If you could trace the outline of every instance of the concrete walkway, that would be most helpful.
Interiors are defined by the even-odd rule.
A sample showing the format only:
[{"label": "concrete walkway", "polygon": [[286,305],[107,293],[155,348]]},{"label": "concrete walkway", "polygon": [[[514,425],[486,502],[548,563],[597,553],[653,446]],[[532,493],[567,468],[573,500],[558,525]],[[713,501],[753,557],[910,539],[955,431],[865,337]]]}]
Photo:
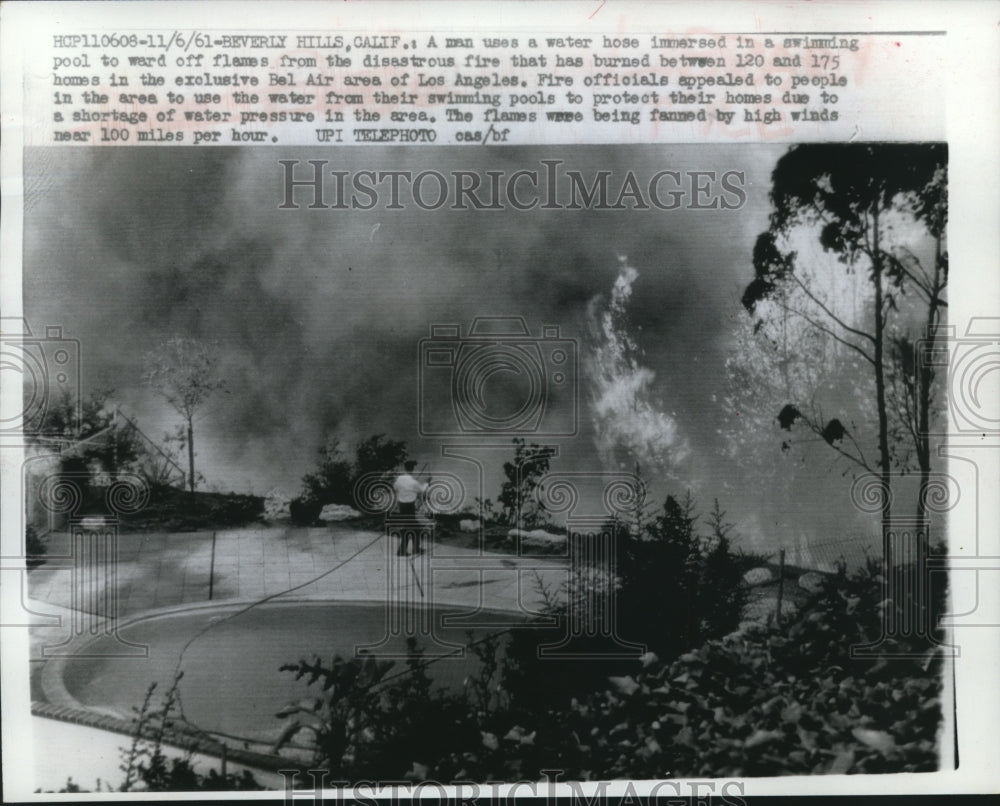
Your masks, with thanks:
[{"label": "concrete walkway", "polygon": [[110,573],[101,573],[89,579],[78,576],[74,584],[70,558],[53,560],[28,574],[28,592],[34,610],[62,616],[57,624],[38,623],[32,627],[32,660],[41,659],[41,646],[58,644],[70,636],[71,627],[63,609],[92,610],[96,596],[116,591],[118,618],[128,618],[153,609],[213,601],[247,601],[273,597],[318,600],[361,600],[451,605],[460,607],[538,612],[542,602],[538,583],[557,590],[567,577],[567,561],[479,552],[440,543],[427,546],[423,556],[399,559],[387,536],[343,526],[304,528],[274,526],[210,532],[120,534],[117,554]]},{"label": "concrete walkway", "polygon": [[[124,774],[120,768],[122,761],[122,748],[128,744],[128,739],[121,734],[61,720],[32,716],[26,725],[34,752],[29,781],[17,782],[25,784],[21,790],[12,792],[10,800],[29,800],[36,788],[46,792],[57,792],[66,785],[68,778],[86,792],[112,791],[122,784]],[[168,759],[187,757],[197,773],[205,775],[211,770],[220,771],[220,758],[199,753],[188,755],[187,751],[164,743],[162,750]],[[275,791],[284,787],[284,776],[272,771],[230,761],[227,766],[227,772],[239,774],[245,769],[250,771],[261,786]]]}]

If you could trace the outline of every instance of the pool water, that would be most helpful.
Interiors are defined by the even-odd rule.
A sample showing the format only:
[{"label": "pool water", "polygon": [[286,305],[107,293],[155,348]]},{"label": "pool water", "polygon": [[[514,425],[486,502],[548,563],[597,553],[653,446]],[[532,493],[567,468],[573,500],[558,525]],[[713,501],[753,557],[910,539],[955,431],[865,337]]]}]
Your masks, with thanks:
[{"label": "pool water", "polygon": [[[67,690],[81,705],[109,709],[129,717],[142,702],[150,682],[158,684],[150,705],[157,707],[171,683],[183,650],[183,677],[178,688],[185,718],[201,729],[266,742],[279,735],[282,723],[274,714],[292,701],[321,694],[321,681],[310,687],[291,672],[279,672],[279,666],[318,655],[327,666],[336,654],[346,659],[354,657],[355,647],[380,642],[387,633],[387,612],[383,604],[324,603],[267,603],[240,614],[234,607],[204,609],[152,617],[124,625],[119,632],[124,640],[149,645],[149,658],[77,657],[67,660],[62,680]],[[428,675],[440,686],[456,689],[480,666],[473,653],[467,650],[464,657],[444,657],[428,666]],[[448,626],[442,618],[453,611],[430,611],[435,636],[446,643],[467,644],[470,629],[474,640],[500,630],[494,626]],[[406,636],[394,635],[374,653],[404,653],[406,648]],[[91,655],[114,652],[114,639],[102,637],[88,644],[85,651]],[[428,657],[445,654],[448,650],[426,635],[416,638]],[[397,659],[390,675],[405,668],[405,659]],[[497,616],[481,614],[480,622]],[[186,651],[182,649],[195,636]]]}]

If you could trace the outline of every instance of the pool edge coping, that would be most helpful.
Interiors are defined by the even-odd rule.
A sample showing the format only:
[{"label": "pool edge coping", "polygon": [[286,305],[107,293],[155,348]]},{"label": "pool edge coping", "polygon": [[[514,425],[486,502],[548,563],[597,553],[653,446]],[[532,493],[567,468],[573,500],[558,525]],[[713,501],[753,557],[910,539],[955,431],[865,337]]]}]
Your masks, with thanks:
[{"label": "pool edge coping", "polygon": [[[38,701],[38,705],[66,709],[109,719],[129,721],[113,709],[85,705],[77,700],[66,688],[64,680],[67,663],[75,658],[83,657],[79,653],[90,644],[108,635],[105,631],[96,635],[77,635],[67,641],[61,654],[43,658],[38,680],[47,703]],[[138,612],[117,621],[120,628],[142,621],[181,616],[201,610],[239,610],[242,606],[248,610],[260,606],[301,605],[319,606],[333,604],[357,606],[385,603],[382,599],[360,597],[342,598],[296,597],[281,599],[282,593],[271,599],[233,599],[182,603]],[[521,609],[480,606],[475,612],[520,613],[526,615],[533,615]],[[466,606],[466,602],[458,603],[438,602],[417,605],[425,609],[431,605]],[[109,620],[103,619],[101,627]],[[32,709],[37,704],[33,700]]]}]

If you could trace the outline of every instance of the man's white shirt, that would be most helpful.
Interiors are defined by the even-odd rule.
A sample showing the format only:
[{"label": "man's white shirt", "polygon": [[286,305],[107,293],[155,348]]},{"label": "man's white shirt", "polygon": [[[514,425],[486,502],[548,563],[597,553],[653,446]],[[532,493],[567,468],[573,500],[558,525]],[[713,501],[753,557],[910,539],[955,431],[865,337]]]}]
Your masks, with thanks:
[{"label": "man's white shirt", "polygon": [[418,496],[426,490],[428,485],[417,480],[411,475],[406,472],[397,477],[394,483],[397,499],[399,503],[411,503],[416,501]]}]

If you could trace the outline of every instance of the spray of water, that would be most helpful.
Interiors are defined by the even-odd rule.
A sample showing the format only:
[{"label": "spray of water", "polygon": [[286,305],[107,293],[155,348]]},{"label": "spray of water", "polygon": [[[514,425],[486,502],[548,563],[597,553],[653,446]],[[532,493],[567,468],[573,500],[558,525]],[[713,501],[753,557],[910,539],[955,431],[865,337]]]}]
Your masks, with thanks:
[{"label": "spray of water", "polygon": [[589,311],[592,342],[586,356],[585,363],[591,396],[590,400],[596,447],[605,468],[631,470],[638,465],[642,470],[670,474],[689,452],[687,441],[681,436],[676,420],[664,411],[662,403],[655,393],[655,372],[642,364],[643,352],[632,334],[627,309],[639,271],[620,255],[618,275],[609,296],[601,294],[590,302]]}]

